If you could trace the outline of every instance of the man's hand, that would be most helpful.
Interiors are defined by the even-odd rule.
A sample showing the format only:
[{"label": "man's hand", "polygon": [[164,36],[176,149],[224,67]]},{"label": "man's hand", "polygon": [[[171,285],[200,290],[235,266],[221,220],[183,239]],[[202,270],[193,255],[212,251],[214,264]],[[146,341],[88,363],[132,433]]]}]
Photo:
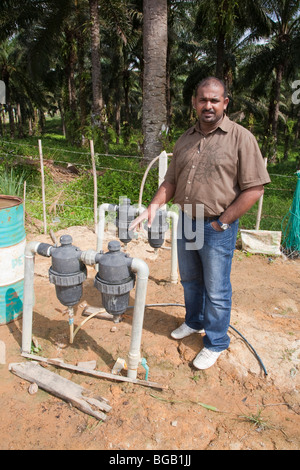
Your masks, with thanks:
[{"label": "man's hand", "polygon": [[217,231],[223,231],[219,224],[218,225],[217,220],[216,222],[215,220],[211,222],[211,226]]},{"label": "man's hand", "polygon": [[155,216],[157,208],[159,208],[155,206],[151,205],[137,217],[133,220],[129,227],[129,230],[140,229],[144,230],[144,222],[148,220],[148,227],[151,227],[151,225]]},{"label": "man's hand", "polygon": [[148,210],[146,210],[132,221],[129,227],[129,231],[137,229],[145,228],[143,226],[144,221],[148,220]]},{"label": "man's hand", "polygon": [[175,185],[171,184],[166,181],[164,181],[159,188],[156,194],[147,209],[140,214],[130,225],[129,230],[133,230],[138,227],[144,229],[142,225],[144,221],[148,220],[148,226],[150,228],[158,209],[165,204],[170,201],[173,196],[175,192]]}]

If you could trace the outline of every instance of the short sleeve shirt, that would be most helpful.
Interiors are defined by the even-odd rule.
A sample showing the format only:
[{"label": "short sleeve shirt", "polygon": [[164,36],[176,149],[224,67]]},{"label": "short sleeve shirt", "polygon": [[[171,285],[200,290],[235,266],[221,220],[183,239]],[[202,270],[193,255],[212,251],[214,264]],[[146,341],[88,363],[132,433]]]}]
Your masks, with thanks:
[{"label": "short sleeve shirt", "polygon": [[204,204],[204,217],[220,216],[226,209],[239,195],[242,191],[252,187],[269,183],[270,179],[261,153],[254,135],[242,126],[232,121],[225,115],[218,127],[210,133],[205,135],[201,132],[199,122],[184,133],[178,140],[175,145],[172,159],[165,176],[165,181],[175,185],[174,203],[179,204],[184,211],[184,205],[191,205],[193,214],[196,215],[196,204]]}]

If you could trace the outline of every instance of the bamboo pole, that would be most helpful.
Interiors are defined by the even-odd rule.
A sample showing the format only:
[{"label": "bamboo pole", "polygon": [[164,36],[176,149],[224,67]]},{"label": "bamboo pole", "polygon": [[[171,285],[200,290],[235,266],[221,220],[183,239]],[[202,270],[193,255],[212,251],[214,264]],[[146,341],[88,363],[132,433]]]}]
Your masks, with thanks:
[{"label": "bamboo pole", "polygon": [[94,219],[95,233],[97,233],[97,198],[98,200],[97,193],[97,177],[95,161],[94,146],[94,144],[92,140],[90,142],[90,147],[92,163],[93,178],[94,186]]},{"label": "bamboo pole", "polygon": [[24,219],[24,224],[25,222],[25,218],[26,202],[26,183],[27,185],[26,181],[24,181],[23,188],[23,203]]},{"label": "bamboo pole", "polygon": [[44,229],[44,233],[47,234],[47,228],[46,211],[45,192],[44,170],[43,157],[42,148],[42,144],[41,140],[38,140],[39,149],[40,163],[41,170],[42,190],[42,195],[43,211]]}]

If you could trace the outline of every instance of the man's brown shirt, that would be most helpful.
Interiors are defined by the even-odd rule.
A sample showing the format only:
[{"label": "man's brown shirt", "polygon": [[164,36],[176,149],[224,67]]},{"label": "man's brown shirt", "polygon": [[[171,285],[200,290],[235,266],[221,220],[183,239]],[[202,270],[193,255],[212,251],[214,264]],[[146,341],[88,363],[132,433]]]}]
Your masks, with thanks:
[{"label": "man's brown shirt", "polygon": [[173,156],[164,180],[176,186],[174,202],[180,205],[184,211],[184,204],[192,204],[193,215],[196,216],[196,204],[204,204],[204,217],[220,216],[224,211],[238,196],[244,190],[252,187],[269,183],[270,178],[266,169],[260,149],[254,136],[248,130],[225,116],[217,128],[207,135],[201,133],[199,122],[184,133],[175,144]]}]

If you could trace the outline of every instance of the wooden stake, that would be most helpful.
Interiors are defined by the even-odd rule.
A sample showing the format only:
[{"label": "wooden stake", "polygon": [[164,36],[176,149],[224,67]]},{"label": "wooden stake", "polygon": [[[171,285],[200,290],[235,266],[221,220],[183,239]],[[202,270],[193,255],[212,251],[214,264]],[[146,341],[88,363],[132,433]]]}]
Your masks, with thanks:
[{"label": "wooden stake", "polygon": [[25,208],[26,204],[26,181],[24,181],[23,188],[23,203],[24,219],[24,224],[25,222],[25,216],[26,206]]}]

